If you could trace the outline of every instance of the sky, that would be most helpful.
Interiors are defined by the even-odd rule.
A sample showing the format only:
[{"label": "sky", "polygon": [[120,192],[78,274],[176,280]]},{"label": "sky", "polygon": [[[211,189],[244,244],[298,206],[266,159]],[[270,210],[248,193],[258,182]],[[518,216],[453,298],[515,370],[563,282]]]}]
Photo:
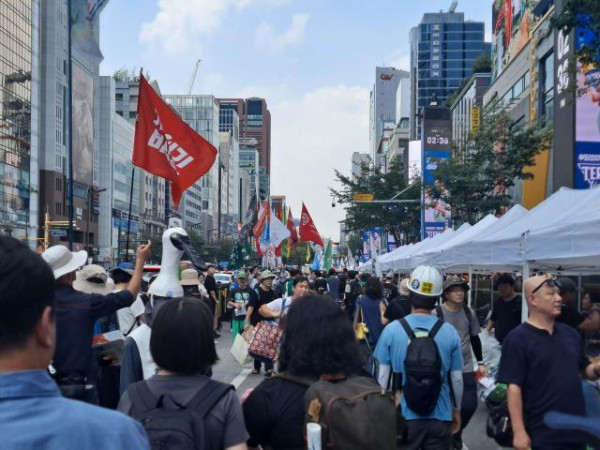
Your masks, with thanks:
[{"label": "sky", "polygon": [[[345,214],[340,204],[333,208],[329,188],[335,185],[335,169],[350,174],[352,152],[368,152],[369,128],[369,93],[374,82],[376,66],[390,66],[407,70],[409,65],[409,29],[419,23],[424,13],[449,9],[451,0],[273,0],[110,0],[101,14],[100,44],[104,59],[101,68],[101,75],[110,75],[120,68],[141,69],[157,81],[163,94],[187,94],[197,58],[202,61],[191,93],[222,97],[265,97],[272,118],[271,171],[271,195],[285,195],[295,217],[299,217],[303,200],[320,233],[337,241]],[[485,21],[486,40],[490,40],[492,0],[459,0],[457,12],[464,12],[466,20]]]}]

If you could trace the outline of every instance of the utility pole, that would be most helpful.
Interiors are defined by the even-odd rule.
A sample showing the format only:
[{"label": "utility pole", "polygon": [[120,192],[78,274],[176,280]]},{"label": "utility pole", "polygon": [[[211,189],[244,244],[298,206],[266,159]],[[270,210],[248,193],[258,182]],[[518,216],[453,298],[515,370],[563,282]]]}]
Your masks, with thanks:
[{"label": "utility pole", "polygon": [[50,214],[46,211],[44,218],[45,218],[44,223],[44,237],[43,241],[45,249],[49,248],[50,227],[70,227],[70,221],[50,221]]}]

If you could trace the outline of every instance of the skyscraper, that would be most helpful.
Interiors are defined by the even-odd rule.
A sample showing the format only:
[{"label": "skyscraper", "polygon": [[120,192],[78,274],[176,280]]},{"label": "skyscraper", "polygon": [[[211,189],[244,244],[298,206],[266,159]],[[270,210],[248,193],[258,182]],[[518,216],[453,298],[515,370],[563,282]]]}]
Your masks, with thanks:
[{"label": "skyscraper", "polygon": [[472,75],[474,61],[491,48],[484,41],[484,31],[485,26],[483,22],[464,21],[464,13],[450,12],[425,13],[420,24],[410,30],[412,91],[411,104],[411,139],[419,139],[421,134],[421,121],[417,119],[423,107],[429,104],[435,97],[438,105],[444,104],[447,98],[455,91],[462,81]]}]

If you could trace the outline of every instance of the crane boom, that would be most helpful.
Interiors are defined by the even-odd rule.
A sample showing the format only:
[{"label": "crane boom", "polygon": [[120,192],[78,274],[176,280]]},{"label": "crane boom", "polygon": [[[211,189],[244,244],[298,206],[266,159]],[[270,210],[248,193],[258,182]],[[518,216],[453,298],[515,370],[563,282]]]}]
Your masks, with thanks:
[{"label": "crane boom", "polygon": [[458,0],[453,0],[453,1],[448,11],[448,12],[453,13],[455,12],[458,4]]},{"label": "crane boom", "polygon": [[191,95],[195,80],[199,67],[199,65],[201,61],[201,59],[198,59],[196,62],[195,66],[191,79],[188,89],[187,95]]}]

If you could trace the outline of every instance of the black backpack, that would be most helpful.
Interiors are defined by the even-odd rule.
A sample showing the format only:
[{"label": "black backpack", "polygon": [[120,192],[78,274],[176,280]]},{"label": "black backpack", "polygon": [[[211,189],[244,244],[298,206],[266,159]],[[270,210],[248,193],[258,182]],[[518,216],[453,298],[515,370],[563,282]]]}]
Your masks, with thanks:
[{"label": "black backpack", "polygon": [[435,408],[442,388],[442,377],[441,373],[442,363],[438,347],[434,340],[435,336],[444,323],[441,319],[438,319],[427,335],[422,337],[417,337],[404,317],[400,322],[410,340],[404,362],[404,368],[405,382],[403,388],[403,393],[407,406],[417,414],[422,416],[429,415]]},{"label": "black backpack", "polygon": [[[151,450],[202,450],[207,449],[205,432],[203,421],[214,406],[233,386],[217,382],[207,378],[205,383],[192,399],[184,405],[177,403],[167,394],[161,395],[158,399],[153,395],[145,381],[132,384],[127,391],[133,406],[133,417],[143,425],[148,436]],[[203,419],[198,422],[197,418]]]}]

